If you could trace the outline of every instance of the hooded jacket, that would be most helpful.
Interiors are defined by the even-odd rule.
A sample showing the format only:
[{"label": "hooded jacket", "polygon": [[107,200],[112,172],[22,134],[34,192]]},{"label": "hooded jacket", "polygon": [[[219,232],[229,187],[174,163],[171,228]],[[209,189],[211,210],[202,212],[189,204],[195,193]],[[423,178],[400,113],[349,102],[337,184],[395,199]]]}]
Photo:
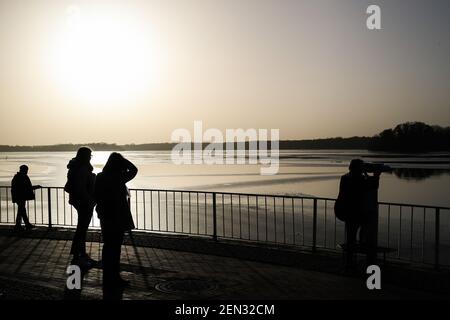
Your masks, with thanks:
[{"label": "hooded jacket", "polygon": [[135,228],[129,204],[129,195],[126,183],[135,177],[137,173],[137,168],[129,162],[127,162],[128,169],[116,172],[102,172],[98,174],[95,186],[95,193],[97,204],[96,210],[102,225],[102,230],[113,231],[128,231]]}]

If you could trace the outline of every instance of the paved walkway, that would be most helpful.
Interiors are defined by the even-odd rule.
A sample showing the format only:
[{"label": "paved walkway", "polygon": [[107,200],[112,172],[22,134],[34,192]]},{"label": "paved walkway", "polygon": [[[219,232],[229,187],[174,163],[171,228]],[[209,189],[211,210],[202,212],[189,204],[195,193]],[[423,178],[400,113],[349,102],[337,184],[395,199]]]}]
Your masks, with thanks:
[{"label": "paved walkway", "polygon": [[[124,245],[122,249],[122,276],[131,281],[131,287],[123,291],[123,299],[299,299],[355,299],[443,298],[443,296],[382,284],[382,290],[372,291],[366,289],[365,278],[356,278],[321,272],[303,270],[296,267],[283,266],[241,259],[173,250]],[[69,298],[92,299],[102,299],[102,268],[93,268],[85,275],[80,296],[65,289],[66,278],[65,271],[70,262],[70,240],[21,237],[11,234],[0,234],[0,299],[60,299]],[[88,249],[92,258],[100,261],[102,244],[98,242],[88,242]]]}]

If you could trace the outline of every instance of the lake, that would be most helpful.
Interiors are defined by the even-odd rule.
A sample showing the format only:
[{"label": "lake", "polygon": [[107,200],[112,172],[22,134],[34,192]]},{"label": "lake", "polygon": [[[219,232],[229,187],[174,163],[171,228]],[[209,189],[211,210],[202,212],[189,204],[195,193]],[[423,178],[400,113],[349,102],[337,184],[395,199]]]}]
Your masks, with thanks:
[{"label": "lake", "polygon": [[[280,152],[280,167],[278,175],[268,176],[260,176],[260,165],[205,165],[175,165],[171,160],[170,151],[133,151],[123,152],[124,156],[136,164],[139,169],[138,176],[128,184],[130,188],[143,188],[212,191],[221,191],[285,195],[310,195],[335,198],[337,196],[340,176],[347,172],[348,163],[353,158],[360,157],[367,161],[383,162],[394,168],[394,172],[382,174],[379,193],[379,201],[408,203],[441,206],[450,206],[450,198],[447,193],[450,188],[450,153],[408,154],[400,154],[373,152],[362,150],[285,150]],[[7,186],[21,164],[27,164],[30,168],[29,175],[33,183],[45,186],[61,186],[65,184],[67,171],[66,166],[68,162],[75,154],[74,152],[2,152],[0,156],[0,185]],[[100,171],[111,152],[94,152],[92,160],[96,172]]]},{"label": "lake", "polygon": [[[135,190],[131,192],[131,209],[137,229],[144,231],[194,234],[212,236],[216,224],[217,235],[222,238],[241,239],[261,242],[313,246],[314,215],[312,199],[284,199],[279,195],[306,195],[331,198],[337,197],[340,176],[347,172],[348,163],[353,158],[359,157],[369,161],[387,163],[393,168],[393,172],[381,174],[379,201],[450,207],[448,192],[450,185],[450,155],[441,153],[408,155],[362,151],[308,150],[280,151],[280,166],[278,175],[260,176],[260,165],[175,165],[171,160],[169,151],[145,151],[122,152],[140,169],[137,177],[128,184],[129,188],[217,191],[217,216],[215,220],[212,194],[181,192],[147,192]],[[399,259],[431,264],[435,263],[436,210],[417,207],[381,205],[379,209],[378,230],[378,244],[395,250],[390,256]],[[74,152],[54,152],[14,153],[0,153],[0,186],[9,186],[11,179],[22,163],[30,167],[29,175],[33,183],[48,187],[61,187],[66,183],[67,163],[74,156]],[[49,225],[50,216],[53,225],[76,226],[76,212],[67,203],[67,197],[62,189],[36,190],[36,200],[28,203],[30,221],[38,225]],[[336,219],[333,213],[333,201],[317,200],[317,246],[334,250],[344,241],[344,224]],[[450,265],[450,210],[441,210],[439,226],[441,236],[439,245],[440,265]],[[0,188],[0,223],[14,223],[15,209],[6,188]],[[96,173],[100,171],[111,152],[94,152],[92,162]],[[269,194],[277,196],[262,197],[221,194],[220,192]],[[95,214],[90,226],[99,228],[99,220]]]}]

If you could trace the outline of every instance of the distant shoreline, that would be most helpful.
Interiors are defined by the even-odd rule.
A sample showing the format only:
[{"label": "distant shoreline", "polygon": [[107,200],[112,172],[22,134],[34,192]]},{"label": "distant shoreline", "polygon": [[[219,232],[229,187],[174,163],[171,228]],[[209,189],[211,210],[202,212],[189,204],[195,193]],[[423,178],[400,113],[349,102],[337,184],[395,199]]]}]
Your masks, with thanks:
[{"label": "distant shoreline", "polygon": [[[82,144],[60,144],[50,145],[28,146],[22,146],[0,145],[0,152],[34,152],[57,151],[75,151],[82,146],[87,146],[96,151],[166,151],[171,150],[179,143],[158,143],[136,144],[125,144],[121,145],[112,143],[84,143]],[[370,138],[364,137],[353,137],[351,138],[333,138],[309,140],[285,140],[279,141],[279,150],[305,149],[352,150],[367,150],[367,144]],[[202,149],[209,145],[209,143],[203,143]],[[249,142],[246,142],[246,149],[249,149]],[[223,143],[222,147],[225,151],[227,146]],[[267,147],[270,151],[270,140]],[[194,144],[190,144],[193,151],[194,149]],[[234,148],[236,149],[237,145],[235,142]],[[219,143],[216,147],[220,147]]]},{"label": "distant shoreline", "polygon": [[[277,148],[280,150],[363,150],[384,152],[405,153],[450,152],[450,127],[443,128],[438,126],[430,126],[421,122],[407,122],[398,125],[393,129],[387,129],[372,137],[358,136],[344,138],[340,137],[302,140],[279,140]],[[51,145],[31,146],[20,146],[0,145],[0,152],[14,152],[75,151],[82,146],[87,146],[96,151],[164,151],[171,150],[180,143],[169,143],[121,144],[99,142],[97,143],[73,144],[72,143]],[[245,142],[245,150],[255,149],[249,144],[257,142],[257,149],[266,149],[271,150],[271,144],[275,142],[261,140],[255,141],[255,140]],[[197,144],[191,143],[191,150],[193,150],[201,144],[202,150],[208,146],[214,146],[218,149],[227,150],[227,143],[212,143],[205,142]],[[237,150],[238,144],[236,141],[233,148]]]},{"label": "distant shoreline", "polygon": [[[402,155],[424,153],[424,154],[441,152],[449,154],[450,150],[441,149],[433,150],[412,150],[374,149],[369,147],[370,138],[362,137],[355,137],[353,138],[337,138],[310,140],[287,140],[279,141],[279,150],[330,150],[368,151],[384,153],[404,154]],[[9,152],[76,152],[80,147],[85,146],[89,147],[95,151],[117,151],[121,152],[128,151],[170,151],[179,143],[160,143],[138,144],[123,144],[125,145],[102,143],[85,143],[83,144],[60,144],[50,145],[28,146],[20,146],[0,145],[0,153]],[[202,150],[211,144],[203,143]],[[270,142],[267,142],[267,148],[270,153]],[[249,143],[246,141],[246,150],[249,150]],[[195,147],[193,143],[190,150],[194,151]],[[222,145],[223,150],[227,149],[226,144]],[[234,150],[238,149],[235,142]],[[215,147],[220,148],[220,144]]]}]

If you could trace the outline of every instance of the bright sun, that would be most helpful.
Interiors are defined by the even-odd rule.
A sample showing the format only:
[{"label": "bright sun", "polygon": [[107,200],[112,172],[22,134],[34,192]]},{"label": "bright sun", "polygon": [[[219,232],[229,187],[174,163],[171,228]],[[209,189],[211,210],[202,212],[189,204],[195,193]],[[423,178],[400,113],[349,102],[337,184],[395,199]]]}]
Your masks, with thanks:
[{"label": "bright sun", "polygon": [[107,103],[126,101],[136,98],[152,89],[158,79],[161,61],[157,51],[152,45],[152,39],[149,28],[141,24],[132,16],[124,12],[105,11],[97,12],[85,12],[76,6],[72,6],[67,9],[67,15],[64,28],[59,35],[52,64],[60,86],[71,95],[88,102]]}]

